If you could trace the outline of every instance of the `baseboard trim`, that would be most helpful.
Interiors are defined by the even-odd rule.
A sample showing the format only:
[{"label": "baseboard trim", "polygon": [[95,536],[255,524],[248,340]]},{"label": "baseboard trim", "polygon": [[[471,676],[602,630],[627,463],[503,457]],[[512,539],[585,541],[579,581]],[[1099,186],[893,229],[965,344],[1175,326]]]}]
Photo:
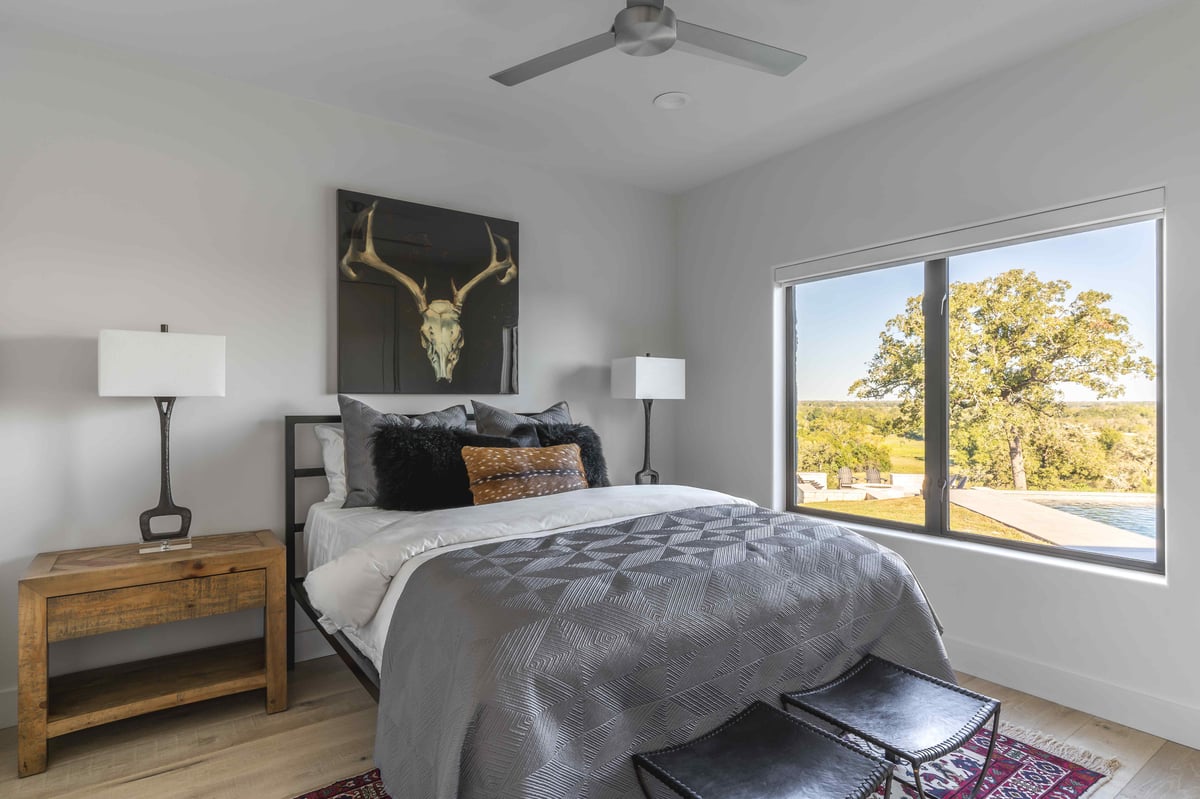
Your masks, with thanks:
[{"label": "baseboard trim", "polygon": [[1165,698],[995,649],[947,635],[943,639],[955,668],[978,677],[1194,748],[1200,748],[1200,708],[1171,701]]}]

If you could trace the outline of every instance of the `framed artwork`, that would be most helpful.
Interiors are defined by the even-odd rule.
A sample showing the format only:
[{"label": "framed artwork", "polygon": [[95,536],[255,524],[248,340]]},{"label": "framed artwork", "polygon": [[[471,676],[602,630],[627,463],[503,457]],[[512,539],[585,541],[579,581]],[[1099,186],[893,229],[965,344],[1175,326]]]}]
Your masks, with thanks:
[{"label": "framed artwork", "polygon": [[337,234],[338,312],[337,318],[338,390],[345,393],[500,394],[517,393],[519,285],[518,223],[339,189],[337,196]]}]

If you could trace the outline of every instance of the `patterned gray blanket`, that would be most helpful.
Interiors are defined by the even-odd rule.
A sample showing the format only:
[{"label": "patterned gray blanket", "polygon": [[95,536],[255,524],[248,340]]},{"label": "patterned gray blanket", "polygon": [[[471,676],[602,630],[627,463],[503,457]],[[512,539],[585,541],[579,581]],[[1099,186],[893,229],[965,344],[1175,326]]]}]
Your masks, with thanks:
[{"label": "patterned gray blanket", "polygon": [[563,799],[629,799],[640,796],[629,753],[677,744],[713,728],[753,700],[777,701],[778,694],[828,681],[869,652],[946,679],[953,679],[933,616],[916,581],[898,555],[846,529],[813,518],[748,506],[722,505],[654,515],[581,531],[476,546],[435,557],[415,571],[395,612],[385,648],[375,756],[389,791],[399,799]]}]

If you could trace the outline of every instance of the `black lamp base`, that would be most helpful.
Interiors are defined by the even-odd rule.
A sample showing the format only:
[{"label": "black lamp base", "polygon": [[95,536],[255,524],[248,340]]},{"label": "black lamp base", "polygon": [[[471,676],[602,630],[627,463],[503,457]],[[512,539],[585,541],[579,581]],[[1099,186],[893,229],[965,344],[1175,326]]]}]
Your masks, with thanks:
[{"label": "black lamp base", "polygon": [[655,484],[659,484],[660,480],[659,474],[656,470],[650,469],[645,469],[635,473],[635,484],[642,485]]},{"label": "black lamp base", "polygon": [[635,484],[642,485],[659,484],[659,473],[650,467],[650,424],[653,399],[643,399],[645,419],[644,460],[642,469],[635,474]]},{"label": "black lamp base", "polygon": [[[155,403],[159,414],[160,426],[161,454],[160,495],[158,505],[141,513],[139,519],[139,525],[142,537],[146,543],[156,545],[140,549],[141,553],[191,548],[191,543],[189,533],[192,515],[190,509],[175,504],[172,499],[170,482],[169,439],[170,423],[175,397],[155,397]],[[174,516],[179,518],[179,529],[170,532],[156,533],[151,530],[151,519]]]},{"label": "black lamp base", "polygon": [[[175,505],[169,501],[165,506],[160,502],[159,506],[142,512],[139,517],[139,525],[143,540],[147,542],[155,542],[188,537],[191,520],[191,509]],[[153,532],[150,525],[153,518],[173,517],[179,517],[179,528],[173,531],[158,533]]]}]

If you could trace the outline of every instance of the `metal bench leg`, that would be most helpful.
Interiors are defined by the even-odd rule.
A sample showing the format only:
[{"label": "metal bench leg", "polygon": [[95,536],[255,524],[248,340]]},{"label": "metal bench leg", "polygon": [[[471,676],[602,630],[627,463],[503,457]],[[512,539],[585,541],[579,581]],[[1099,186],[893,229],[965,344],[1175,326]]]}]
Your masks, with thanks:
[{"label": "metal bench leg", "polygon": [[912,764],[914,779],[914,787],[916,788],[918,795],[918,799],[927,799],[923,786],[920,773],[920,764],[914,762]]},{"label": "metal bench leg", "polygon": [[993,760],[998,734],[998,729],[1000,718],[1000,710],[998,707],[994,714],[989,747],[981,772],[970,795],[970,799],[975,799],[976,796],[986,777],[989,768]]}]

